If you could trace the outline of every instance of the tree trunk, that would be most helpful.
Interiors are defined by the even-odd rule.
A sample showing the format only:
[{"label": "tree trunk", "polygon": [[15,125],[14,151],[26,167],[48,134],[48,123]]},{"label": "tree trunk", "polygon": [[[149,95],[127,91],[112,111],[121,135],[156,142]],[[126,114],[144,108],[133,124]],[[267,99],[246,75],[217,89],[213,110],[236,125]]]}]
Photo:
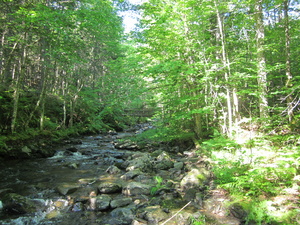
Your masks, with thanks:
[{"label": "tree trunk", "polygon": [[[62,127],[65,128],[66,128],[67,116],[67,98],[66,100],[67,96],[66,98],[67,94],[66,92],[67,88],[66,81],[64,80],[62,80],[62,87],[63,103],[63,122]],[[63,74],[64,75],[65,75],[64,71]]]},{"label": "tree trunk", "polygon": [[[21,56],[18,62],[18,74],[16,74],[15,69],[16,65],[14,65],[12,76],[12,80],[15,80],[14,84],[13,104],[13,108],[11,126],[11,132],[14,133],[15,131],[17,121],[18,113],[19,102],[20,90],[21,87],[20,87],[23,81],[24,73],[25,73],[23,67],[25,63],[26,53],[26,46],[24,45],[23,47]],[[26,34],[24,34],[24,38],[26,41]]]},{"label": "tree trunk", "polygon": [[[285,36],[285,52],[286,76],[286,87],[288,90],[293,86],[292,81],[293,75],[292,77],[291,68],[291,61],[290,42],[290,36],[289,21],[288,10],[289,4],[289,0],[285,0],[283,3],[284,7],[284,16]],[[293,114],[293,99],[290,93],[286,99],[287,103],[287,110],[288,114],[289,122],[292,123],[294,115]]]},{"label": "tree trunk", "polygon": [[267,88],[267,77],[266,66],[266,62],[264,54],[264,40],[265,36],[263,20],[262,0],[257,0],[255,4],[256,27],[256,31],[257,63],[258,63],[257,68],[257,78],[259,95],[258,97],[260,116],[262,118],[266,118],[269,116],[268,111]]},{"label": "tree trunk", "polygon": [[[11,129],[11,133],[14,133],[15,131],[16,124],[18,111],[19,95],[20,95],[19,90],[19,79],[20,79],[17,75],[17,79],[16,77],[14,85],[13,102],[13,110],[12,114]],[[15,75],[16,65],[14,65],[12,72],[12,76],[14,77]]]},{"label": "tree trunk", "polygon": [[220,41],[222,49],[222,62],[224,69],[224,73],[226,93],[227,109],[228,121],[227,119],[226,125],[227,129],[226,130],[227,135],[230,137],[232,136],[232,128],[233,122],[232,109],[231,96],[232,92],[229,84],[230,68],[229,60],[227,56],[225,38],[225,36],[223,28],[223,21],[220,14],[217,3],[215,0],[214,3],[216,8],[217,18],[218,31],[220,36]]},{"label": "tree trunk", "polygon": [[46,42],[43,38],[41,41],[41,47],[40,58],[39,62],[41,69],[40,68],[41,74],[40,93],[37,101],[34,108],[31,112],[28,120],[27,121],[26,126],[27,128],[32,119],[35,113],[39,107],[41,107],[40,122],[40,130],[43,130],[44,122],[44,110],[45,102],[44,100],[46,95],[47,77],[47,66],[49,63],[48,57],[46,56],[47,46]]}]

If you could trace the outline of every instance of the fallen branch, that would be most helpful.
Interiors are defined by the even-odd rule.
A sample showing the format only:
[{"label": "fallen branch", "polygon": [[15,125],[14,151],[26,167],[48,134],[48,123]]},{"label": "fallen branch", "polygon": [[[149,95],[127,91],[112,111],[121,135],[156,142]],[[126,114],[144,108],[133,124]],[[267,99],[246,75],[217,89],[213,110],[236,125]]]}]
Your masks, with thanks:
[{"label": "fallen branch", "polygon": [[186,205],[182,207],[182,208],[171,217],[161,224],[162,225],[164,225],[171,220],[177,215],[185,208],[192,202],[190,200]]}]

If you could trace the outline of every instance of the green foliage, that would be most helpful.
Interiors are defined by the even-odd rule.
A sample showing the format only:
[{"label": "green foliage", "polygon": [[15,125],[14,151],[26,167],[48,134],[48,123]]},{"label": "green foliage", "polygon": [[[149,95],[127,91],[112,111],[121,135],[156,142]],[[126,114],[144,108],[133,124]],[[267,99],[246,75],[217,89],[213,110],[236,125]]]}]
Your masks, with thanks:
[{"label": "green foliage", "polygon": [[[216,178],[215,182],[219,188],[223,188],[229,191],[232,198],[242,206],[247,213],[246,219],[247,223],[264,224],[297,224],[295,220],[297,213],[291,206],[296,207],[294,200],[290,198],[290,194],[299,189],[296,179],[294,178],[298,177],[299,169],[298,159],[299,155],[297,148],[285,147],[275,151],[273,147],[269,146],[271,143],[262,138],[254,140],[248,147],[252,150],[246,150],[229,153],[217,154],[218,150],[215,150],[214,155],[216,163],[212,169]],[[249,152],[254,160],[252,163],[245,163],[245,159],[249,157]],[[280,198],[280,203],[275,200]],[[286,207],[291,207],[288,211]]]},{"label": "green foliage", "polygon": [[210,151],[217,150],[225,150],[231,152],[235,151],[235,150],[240,148],[240,145],[238,144],[233,140],[225,137],[221,135],[218,134],[213,137],[213,138],[202,142],[201,147],[204,150],[208,152]]},{"label": "green foliage", "polygon": [[232,163],[225,161],[214,168],[214,173],[216,177],[216,182],[219,186],[228,190],[233,193],[243,193],[247,196],[252,196],[257,197],[261,195],[275,195],[281,190],[283,185],[288,187],[292,184],[291,182],[296,173],[296,168],[283,166],[280,165],[272,167],[261,167],[249,169],[249,165],[242,165],[239,163]]},{"label": "green foliage", "polygon": [[155,126],[155,128],[153,129],[146,130],[146,131],[138,135],[138,139],[143,140],[149,140],[157,142],[162,142],[169,143],[176,142],[178,143],[187,141],[191,140],[194,136],[194,133],[192,132],[177,129],[173,127],[164,126],[166,127],[159,126]]},{"label": "green foliage", "polygon": [[258,225],[271,224],[295,225],[298,224],[297,217],[299,214],[299,210],[293,210],[282,212],[277,211],[276,209],[276,205],[273,201],[267,200],[260,201],[258,200],[254,200],[256,201],[251,201],[246,204],[247,205],[244,204],[247,209],[248,213],[248,215],[246,219],[246,224],[256,222],[254,223]]},{"label": "green foliage", "polygon": [[205,225],[206,223],[206,216],[202,214],[197,218],[193,218],[195,217],[190,218],[191,224],[194,225]]},{"label": "green foliage", "polygon": [[6,140],[7,138],[3,136],[0,136],[0,153],[2,150],[3,152],[5,148],[6,150],[7,145],[6,147]]},{"label": "green foliage", "polygon": [[251,206],[249,210],[250,212],[247,218],[247,221],[254,221],[259,225],[263,224],[267,224],[271,222],[272,221],[272,217],[266,213],[268,210],[268,201],[258,201],[260,202],[255,202],[251,204]]},{"label": "green foliage", "polygon": [[163,178],[159,176],[155,176],[154,179],[156,183],[156,186],[151,188],[150,193],[152,195],[158,194],[157,193],[158,191],[163,188],[167,186],[166,185],[162,185],[163,179]]}]

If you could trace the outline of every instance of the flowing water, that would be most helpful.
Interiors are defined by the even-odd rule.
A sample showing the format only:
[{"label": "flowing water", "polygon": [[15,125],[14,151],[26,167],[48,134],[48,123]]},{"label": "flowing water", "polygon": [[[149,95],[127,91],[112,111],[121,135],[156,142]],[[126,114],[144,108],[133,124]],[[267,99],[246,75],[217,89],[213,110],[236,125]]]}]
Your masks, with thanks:
[{"label": "flowing water", "polygon": [[[115,223],[110,223],[111,215],[109,211],[99,211],[89,210],[87,204],[89,203],[91,194],[98,186],[103,181],[110,181],[117,179],[118,175],[108,174],[107,169],[116,163],[120,164],[129,157],[138,151],[133,151],[116,149],[113,143],[116,138],[121,138],[134,134],[124,133],[116,136],[107,135],[109,136],[94,135],[72,140],[58,148],[55,155],[49,158],[13,160],[3,161],[0,164],[0,225],[46,225],[50,224],[69,225],[85,225],[108,224],[117,224]],[[16,207],[9,211],[5,207],[3,197],[9,193],[15,193],[23,199],[24,204],[27,204],[27,200],[24,200],[24,196],[32,202],[37,209],[30,212],[22,212]],[[228,224],[235,225],[240,223],[234,218],[230,218],[225,215],[221,218],[221,223],[204,223],[207,224]],[[65,185],[70,185],[78,188],[75,192],[77,194],[76,198],[81,198],[84,200],[75,201],[70,189],[64,189]],[[215,208],[223,198],[224,197],[213,199],[211,208]],[[110,195],[114,198],[123,197],[121,193]],[[84,191],[83,197],[81,197],[81,192],[77,193],[79,189]],[[139,202],[143,201],[143,196],[139,196]],[[169,175],[169,170],[164,173]],[[129,181],[123,181],[122,185]],[[191,208],[186,211],[193,209],[193,213],[195,208]],[[75,203],[80,202],[81,206]],[[201,212],[197,208],[196,212]],[[209,209],[209,212],[214,211]]]},{"label": "flowing water", "polygon": [[[20,215],[15,215],[12,213],[7,213],[3,210],[0,214],[0,224],[79,224],[93,224],[90,220],[96,220],[97,215],[93,212],[68,213],[57,218],[52,218],[49,214],[54,207],[56,201],[62,199],[66,202],[65,197],[60,195],[56,189],[59,186],[68,183],[80,184],[79,181],[84,179],[92,181],[101,177],[108,176],[105,171],[109,166],[117,161],[122,162],[121,157],[129,151],[116,150],[111,142],[111,137],[107,139],[99,135],[85,137],[78,143],[78,140],[73,142],[78,144],[67,144],[60,148],[54,156],[49,158],[20,160],[15,160],[3,161],[0,166],[0,175],[1,179],[0,188],[0,194],[7,192],[12,192],[35,200],[41,204],[41,210],[35,213]],[[79,223],[78,218],[82,218]],[[0,201],[0,209],[2,204]]]}]

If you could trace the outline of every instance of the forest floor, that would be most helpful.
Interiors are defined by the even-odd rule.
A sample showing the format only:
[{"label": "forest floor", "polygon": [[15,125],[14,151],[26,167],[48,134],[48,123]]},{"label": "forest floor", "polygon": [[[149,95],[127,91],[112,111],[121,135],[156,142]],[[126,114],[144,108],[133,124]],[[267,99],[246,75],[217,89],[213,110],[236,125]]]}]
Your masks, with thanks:
[{"label": "forest floor", "polygon": [[236,142],[229,141],[223,138],[215,138],[203,143],[206,150],[210,149],[208,154],[213,166],[213,170],[217,187],[222,188],[229,192],[232,200],[240,205],[247,213],[246,221],[255,224],[300,224],[300,201],[299,197],[300,191],[300,168],[299,135],[269,135],[267,136],[256,133],[243,130],[239,133],[239,137]]}]

